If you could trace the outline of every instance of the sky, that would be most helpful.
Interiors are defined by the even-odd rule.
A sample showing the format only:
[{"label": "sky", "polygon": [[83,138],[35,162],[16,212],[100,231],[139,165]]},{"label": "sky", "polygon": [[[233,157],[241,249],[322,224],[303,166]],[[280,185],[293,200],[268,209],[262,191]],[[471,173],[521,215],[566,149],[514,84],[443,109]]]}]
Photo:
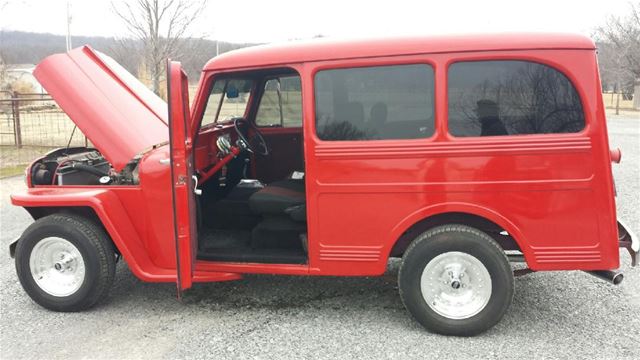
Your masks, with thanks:
[{"label": "sky", "polygon": [[[409,1],[405,0],[378,1],[340,0],[304,1],[282,0],[259,1],[255,0],[237,0],[219,1],[209,1],[200,18],[189,29],[189,35],[232,42],[273,42],[309,38],[319,35],[334,37],[369,37],[463,33],[509,32],[568,32],[592,35],[595,28],[605,22],[608,16],[623,16],[629,12],[629,0],[436,0]],[[0,0],[0,30],[14,30],[66,34],[66,0]],[[72,19],[70,32],[74,35],[127,37],[127,31],[111,9],[112,5],[116,6],[125,0],[69,0]]]}]

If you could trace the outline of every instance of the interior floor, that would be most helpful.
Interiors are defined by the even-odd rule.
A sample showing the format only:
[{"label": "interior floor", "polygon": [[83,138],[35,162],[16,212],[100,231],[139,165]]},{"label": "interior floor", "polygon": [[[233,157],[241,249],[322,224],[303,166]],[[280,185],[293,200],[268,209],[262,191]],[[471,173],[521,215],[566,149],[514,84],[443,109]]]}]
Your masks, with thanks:
[{"label": "interior floor", "polygon": [[291,178],[273,182],[266,185],[257,180],[241,179],[241,175],[246,169],[235,168],[236,164],[230,164],[225,179],[214,178],[203,185],[203,194],[198,198],[199,204],[198,259],[211,261],[286,264],[305,264],[308,260],[306,249],[307,230],[304,180]]},{"label": "interior floor", "polygon": [[281,264],[305,264],[307,261],[307,256],[302,246],[290,248],[269,248],[251,247],[251,230],[228,230],[204,228],[200,233],[199,240],[200,247],[198,254],[198,259],[211,261],[234,262],[251,262]]}]

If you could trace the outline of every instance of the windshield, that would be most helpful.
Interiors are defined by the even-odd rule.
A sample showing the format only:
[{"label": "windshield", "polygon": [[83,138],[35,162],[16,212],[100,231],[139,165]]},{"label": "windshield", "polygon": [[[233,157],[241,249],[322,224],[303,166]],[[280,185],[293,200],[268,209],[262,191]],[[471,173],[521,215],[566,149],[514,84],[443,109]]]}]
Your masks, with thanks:
[{"label": "windshield", "polygon": [[215,81],[211,89],[202,121],[201,126],[224,121],[236,117],[240,117],[244,116],[248,105],[248,102],[254,87],[254,81],[249,79],[229,78],[231,79],[220,79]]}]

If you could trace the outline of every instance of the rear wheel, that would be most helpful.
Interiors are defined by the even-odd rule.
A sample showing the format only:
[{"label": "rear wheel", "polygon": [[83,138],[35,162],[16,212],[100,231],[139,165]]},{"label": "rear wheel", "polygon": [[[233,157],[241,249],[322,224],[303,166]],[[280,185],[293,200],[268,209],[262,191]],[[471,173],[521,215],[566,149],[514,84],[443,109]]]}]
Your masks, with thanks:
[{"label": "rear wheel", "polygon": [[88,219],[71,215],[54,214],[39,219],[26,229],[16,247],[15,263],[18,277],[25,291],[38,304],[48,309],[56,311],[79,311],[89,308],[106,296],[115,274],[115,256],[113,246],[108,236],[103,229]]},{"label": "rear wheel", "polygon": [[399,274],[399,284],[400,294],[405,306],[418,322],[430,331],[447,335],[470,336],[483,332],[495,325],[503,316],[511,303],[514,291],[514,282],[512,270],[502,249],[490,236],[474,228],[462,225],[444,225],[429,230],[416,238],[405,253]]}]

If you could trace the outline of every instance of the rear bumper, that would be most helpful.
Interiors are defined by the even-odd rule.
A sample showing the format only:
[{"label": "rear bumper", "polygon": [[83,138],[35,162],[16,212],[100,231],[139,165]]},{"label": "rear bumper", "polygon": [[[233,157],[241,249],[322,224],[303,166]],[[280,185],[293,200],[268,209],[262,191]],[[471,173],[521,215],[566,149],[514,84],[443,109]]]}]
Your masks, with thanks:
[{"label": "rear bumper", "polygon": [[618,224],[618,229],[619,247],[623,247],[627,249],[631,257],[632,263],[632,267],[637,266],[640,260],[640,240],[636,234],[634,234],[626,224],[619,220],[618,219],[617,226]]}]

